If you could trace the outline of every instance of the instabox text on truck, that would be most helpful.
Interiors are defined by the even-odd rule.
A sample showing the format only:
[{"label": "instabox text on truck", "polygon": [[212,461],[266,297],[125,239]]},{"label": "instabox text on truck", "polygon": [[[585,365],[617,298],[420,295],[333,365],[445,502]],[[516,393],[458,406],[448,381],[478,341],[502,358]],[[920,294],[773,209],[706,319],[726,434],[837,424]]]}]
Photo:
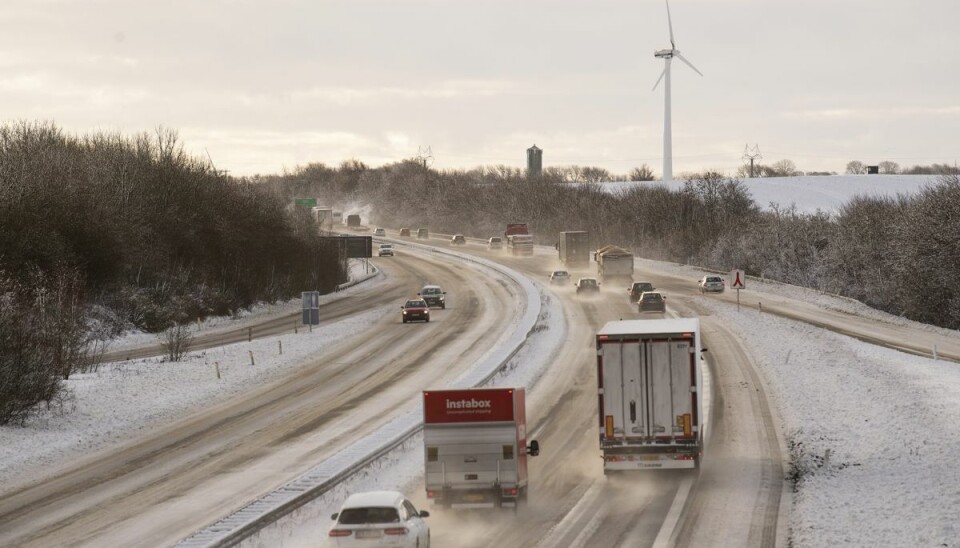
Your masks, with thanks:
[{"label": "instabox text on truck", "polygon": [[699,468],[704,439],[700,334],[698,319],[664,319],[660,320],[634,320],[609,322],[596,334],[599,417],[599,437],[605,473],[622,470]]},{"label": "instabox text on truck", "polygon": [[526,501],[528,490],[527,457],[538,455],[539,449],[537,442],[532,440],[527,446],[525,416],[525,394],[523,388],[479,388],[423,391],[425,482],[427,495],[435,504],[450,508],[517,507],[519,501]]}]

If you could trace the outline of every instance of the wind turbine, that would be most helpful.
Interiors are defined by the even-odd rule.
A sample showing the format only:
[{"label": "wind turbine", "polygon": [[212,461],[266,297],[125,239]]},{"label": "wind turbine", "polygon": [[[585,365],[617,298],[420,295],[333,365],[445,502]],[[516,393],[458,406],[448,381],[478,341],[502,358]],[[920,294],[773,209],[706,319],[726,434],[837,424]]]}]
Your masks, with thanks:
[{"label": "wind turbine", "polygon": [[672,146],[671,123],[671,61],[675,57],[685,63],[699,75],[704,75],[686,59],[680,53],[676,48],[673,33],[668,0],[666,2],[671,48],[655,51],[654,56],[663,59],[666,66],[652,89],[655,91],[661,80],[664,80],[665,90],[664,125],[663,166],[663,181],[672,180]]}]

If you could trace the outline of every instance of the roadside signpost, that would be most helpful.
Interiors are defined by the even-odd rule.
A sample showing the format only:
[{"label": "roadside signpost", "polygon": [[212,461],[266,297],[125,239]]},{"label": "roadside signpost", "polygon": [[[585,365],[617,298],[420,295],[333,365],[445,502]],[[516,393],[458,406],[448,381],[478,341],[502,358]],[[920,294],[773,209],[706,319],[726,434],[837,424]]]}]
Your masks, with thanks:
[{"label": "roadside signpost", "polygon": [[745,288],[746,277],[743,270],[736,269],[731,271],[729,274],[729,278],[731,281],[731,288],[737,289],[737,305],[738,313],[740,310],[740,290]]}]

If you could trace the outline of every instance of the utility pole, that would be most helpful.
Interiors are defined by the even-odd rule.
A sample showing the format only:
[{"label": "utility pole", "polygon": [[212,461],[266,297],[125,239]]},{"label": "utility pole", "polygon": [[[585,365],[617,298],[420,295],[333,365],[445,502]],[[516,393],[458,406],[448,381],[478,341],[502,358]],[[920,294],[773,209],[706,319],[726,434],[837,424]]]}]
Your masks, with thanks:
[{"label": "utility pole", "polygon": [[752,148],[745,144],[745,149],[742,158],[745,162],[749,160],[749,170],[750,178],[754,178],[755,175],[754,170],[754,164],[755,160],[762,160],[762,154],[760,153],[758,145],[756,145]]}]

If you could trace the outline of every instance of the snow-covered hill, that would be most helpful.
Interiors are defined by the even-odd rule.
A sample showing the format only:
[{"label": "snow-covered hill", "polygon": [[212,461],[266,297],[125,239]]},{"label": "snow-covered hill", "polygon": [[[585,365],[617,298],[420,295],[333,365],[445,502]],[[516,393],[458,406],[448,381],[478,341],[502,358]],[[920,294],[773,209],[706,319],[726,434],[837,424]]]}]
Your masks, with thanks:
[{"label": "snow-covered hill", "polygon": [[[755,202],[764,209],[769,209],[772,202],[786,208],[795,203],[798,212],[813,212],[819,209],[827,211],[835,211],[852,197],[858,195],[884,195],[893,197],[899,194],[912,195],[924,187],[936,183],[939,176],[933,175],[838,175],[834,176],[801,176],[793,177],[744,179],[743,183],[748,187]],[[683,181],[673,181],[664,183],[659,182],[607,182],[600,185],[609,192],[616,192],[638,185],[665,185],[676,190],[683,186]]]}]

